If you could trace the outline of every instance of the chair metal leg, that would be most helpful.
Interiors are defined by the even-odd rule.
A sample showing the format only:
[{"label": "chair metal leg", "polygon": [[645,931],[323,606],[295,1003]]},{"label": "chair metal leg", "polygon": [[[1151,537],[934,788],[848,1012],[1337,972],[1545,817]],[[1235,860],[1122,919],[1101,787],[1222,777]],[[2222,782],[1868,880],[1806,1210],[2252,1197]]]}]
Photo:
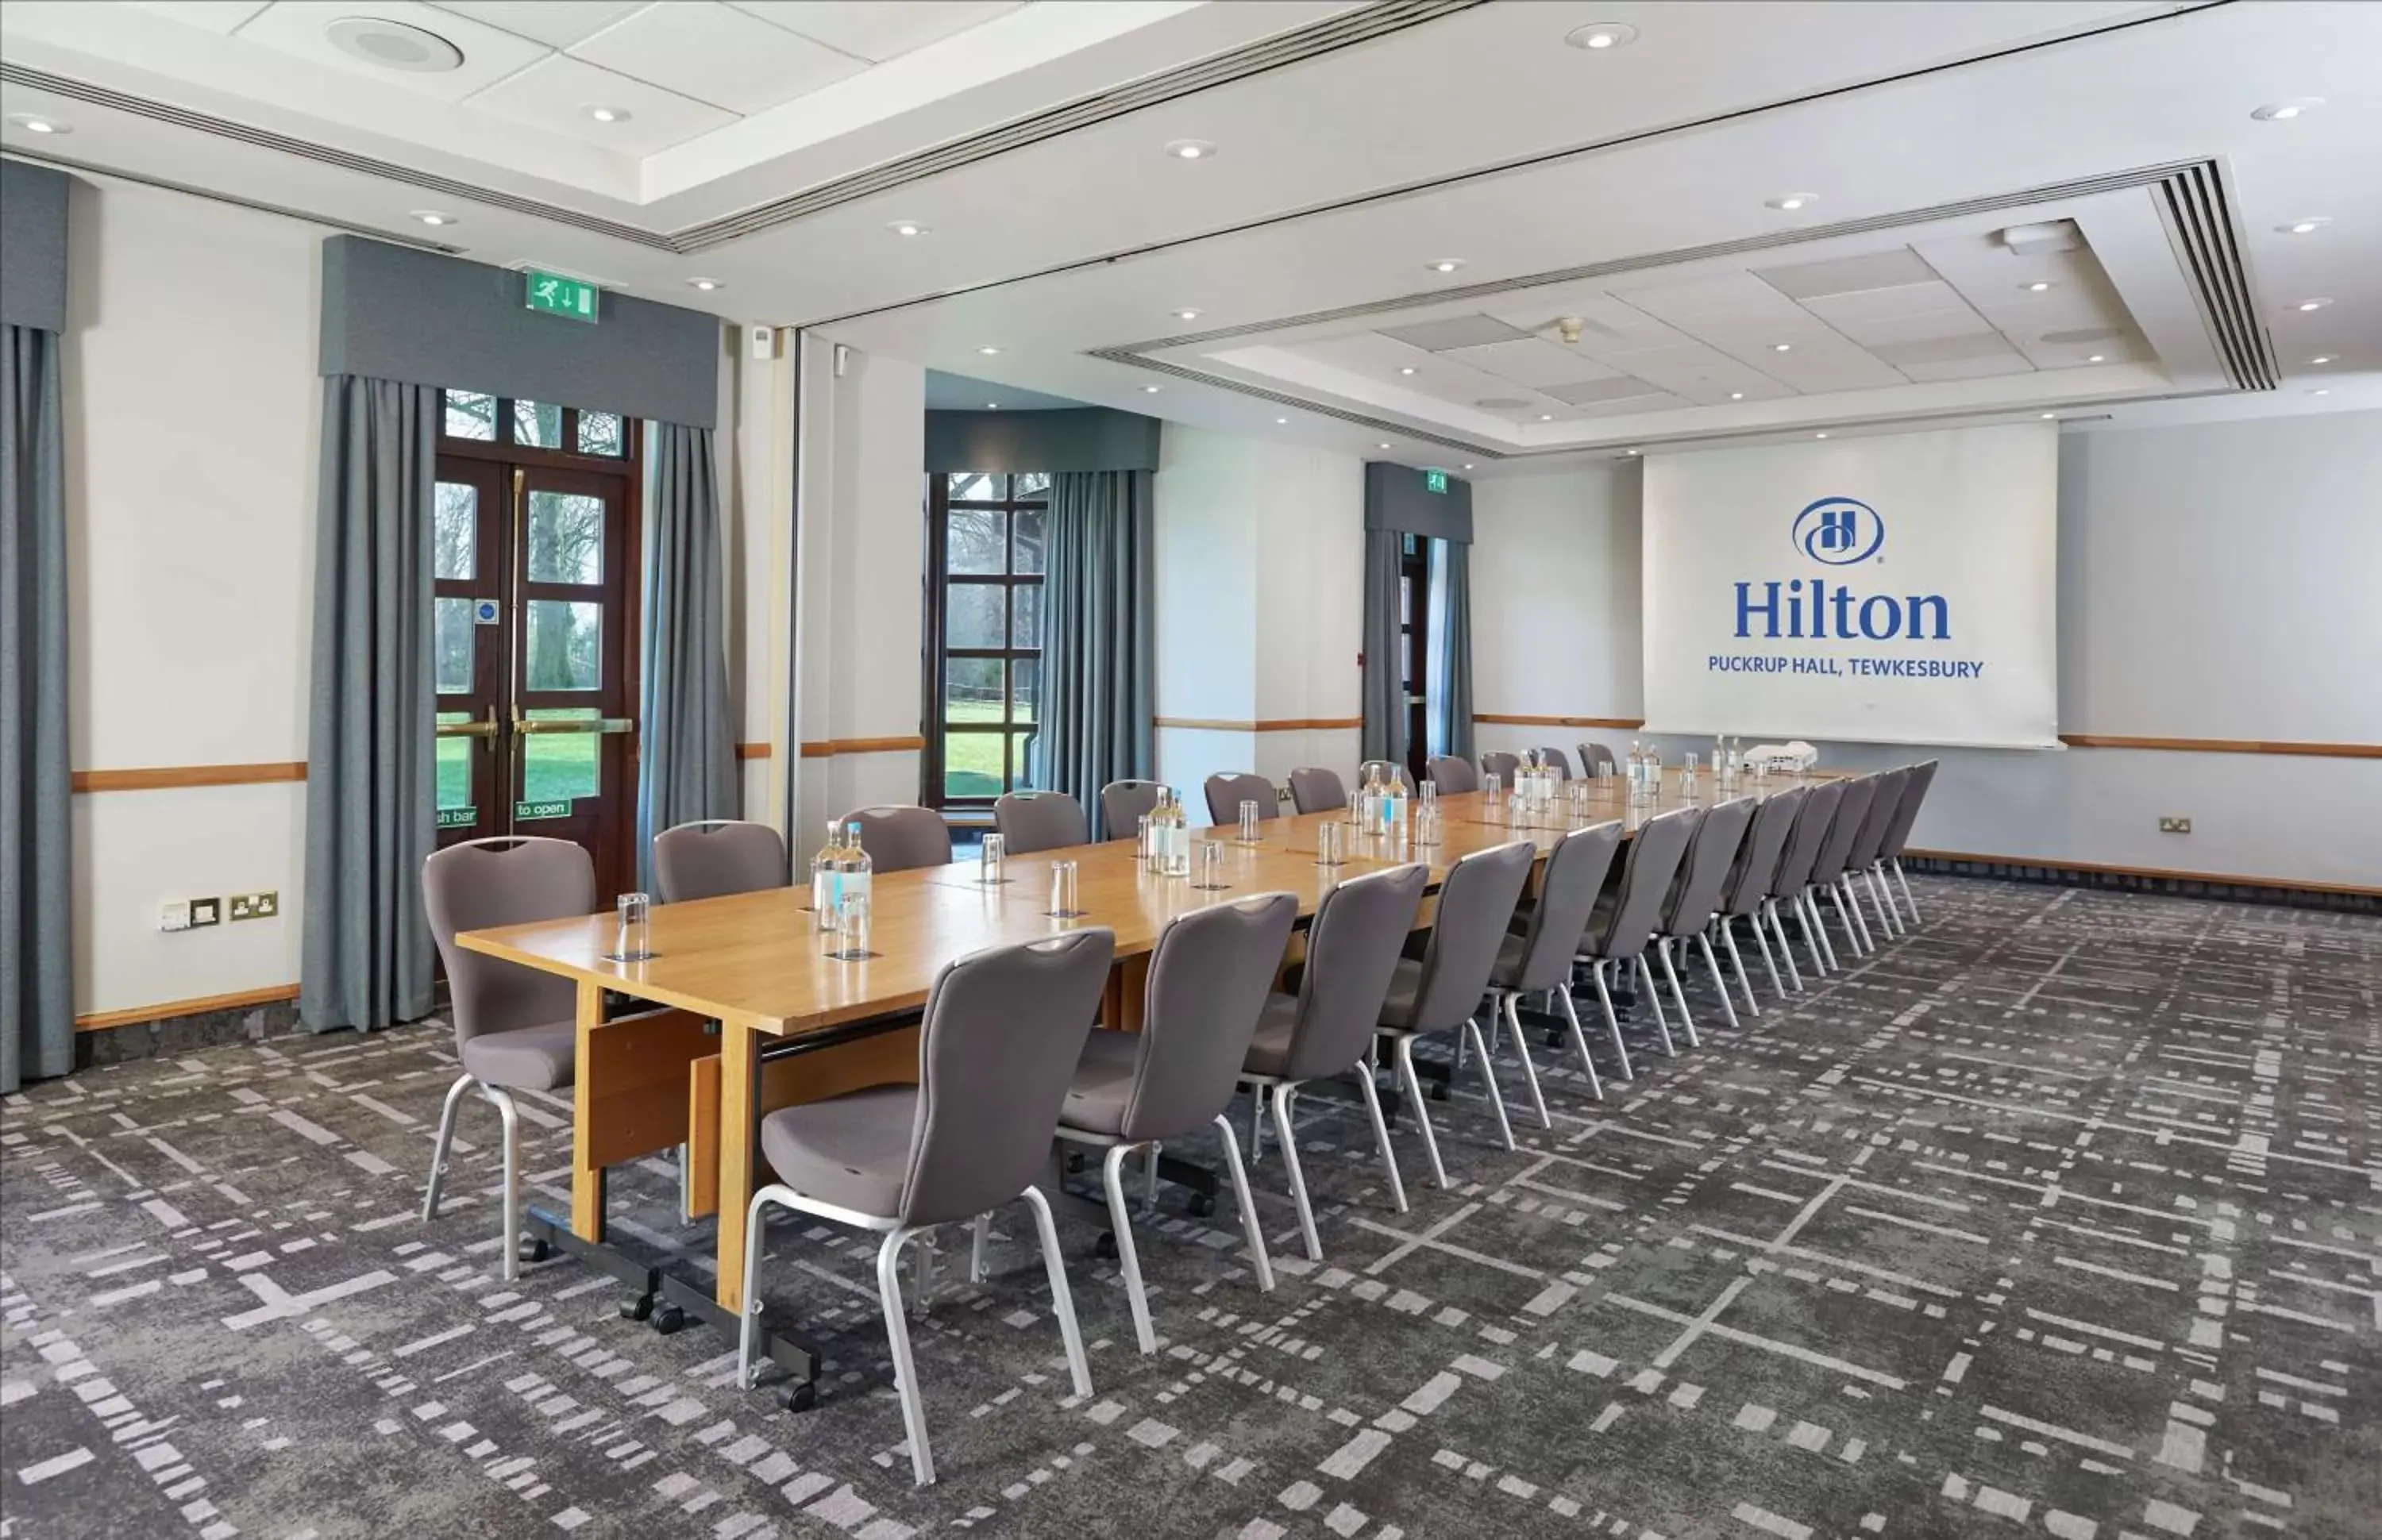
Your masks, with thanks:
[{"label": "chair metal leg", "polygon": [[1877,949],[1877,943],[1869,929],[1866,918],[1861,911],[1853,875],[1849,871],[1839,875],[1837,885],[1860,937],[1864,955],[1873,955]]},{"label": "chair metal leg", "polygon": [[1451,1186],[1443,1167],[1412,1056],[1412,1038],[1404,1033],[1390,1036],[1394,1057],[1401,1082],[1409,1099],[1409,1106],[1422,1137],[1436,1182],[1443,1190]]},{"label": "chair metal leg", "polygon": [[1734,937],[1733,927],[1725,920],[1722,924],[1720,934],[1748,1005],[1749,1013],[1759,1017],[1760,1008],[1741,955]]},{"label": "chair metal leg", "polygon": [[1154,1353],[1156,1343],[1123,1189],[1123,1163],[1134,1146],[1120,1144],[1107,1150],[1102,1164],[1102,1179],[1120,1267],[1125,1286],[1140,1352],[1146,1355]]},{"label": "chair metal leg", "polygon": [[[1776,899],[1774,896],[1765,899],[1762,906],[1778,943],[1779,960],[1784,962],[1795,994],[1804,994],[1805,986],[1801,974],[1792,956],[1791,947],[1778,911]],[[1757,935],[1761,934],[1760,921],[1762,915],[1757,912]],[[1766,959],[1770,950],[1766,939],[1762,945]],[[1774,985],[1777,980],[1773,967]]]},{"label": "chair metal leg", "polygon": [[482,1085],[482,1094],[497,1106],[501,1123],[503,1145],[502,1176],[503,1184],[502,1205],[503,1247],[502,1277],[506,1282],[518,1282],[520,1266],[521,1205],[519,1161],[519,1118],[513,1098],[503,1089]]},{"label": "chair metal leg", "polygon": [[1476,1017],[1467,1019],[1458,1036],[1470,1036],[1480,1058],[1482,1073],[1500,1130],[1504,1148],[1511,1152],[1516,1148],[1500,1088],[1493,1072],[1493,1065],[1484,1041]]},{"label": "chair metal leg", "polygon": [[1374,1078],[1375,1068],[1369,1056],[1368,1059],[1358,1065],[1359,1084],[1389,1183],[1396,1211],[1403,1215],[1410,1210]]},{"label": "chair metal leg", "polygon": [[1253,1085],[1248,1161],[1253,1166],[1260,1162],[1261,1156],[1261,1144],[1267,1094],[1263,1087]]},{"label": "chair metal leg", "polygon": [[1157,1208],[1159,1181],[1159,1163],[1161,1147],[1159,1142],[1153,1142],[1145,1148],[1144,1162],[1144,1212],[1146,1216],[1154,1216]]},{"label": "chair metal leg", "polygon": [[1566,984],[1551,992],[1561,1006],[1575,1048],[1578,1055],[1596,1098],[1602,1102],[1604,1095],[1597,1070],[1593,1063],[1568,984]]},{"label": "chair metal leg", "polygon": [[1676,1046],[1669,1032],[1659,992],[1659,986],[1650,962],[1642,949],[1634,961],[1644,990],[1644,999],[1651,1006],[1658,1026],[1665,1057],[1676,1057]]},{"label": "chair metal leg", "polygon": [[1552,1130],[1552,1122],[1528,1046],[1527,1037],[1518,1020],[1518,995],[1508,994],[1503,999],[1503,1016],[1511,1026],[1515,1047],[1523,1069],[1531,1101],[1542,1128]]},{"label": "chair metal leg", "polygon": [[476,1083],[474,1077],[465,1073],[453,1083],[446,1096],[436,1135],[423,1213],[423,1222],[427,1223],[436,1219],[442,1196],[444,1181],[459,1103]]},{"label": "chair metal leg", "polygon": [[1301,1229],[1302,1241],[1310,1261],[1321,1261],[1322,1253],[1299,1156],[1293,1134],[1290,1108],[1291,1083],[1285,1082],[1272,1086],[1271,1099],[1277,1135]]},{"label": "chair metal leg", "polygon": [[1731,1030],[1739,1030],[1740,1025],[1708,935],[1700,933],[1696,938],[1698,946],[1706,961],[1708,970]]},{"label": "chair metal leg", "polygon": [[1039,1191],[1029,1186],[1022,1194],[1033,1211],[1053,1299],[1054,1312],[1060,1324],[1075,1395],[1087,1399],[1095,1394],[1052,1216],[1046,1198]]},{"label": "chair metal leg", "polygon": [[888,1233],[880,1244],[877,1265],[881,1306],[896,1377],[896,1387],[911,1455],[915,1485],[932,1485],[936,1479],[924,1419],[924,1412],[899,1278],[902,1248],[917,1232],[905,1225]]},{"label": "chair metal leg", "polygon": [[1903,930],[1882,888],[1882,878],[1875,868],[1864,868],[1860,874],[1863,887],[1868,894],[1880,923],[1881,931],[1890,938],[1903,934]]},{"label": "chair metal leg", "polygon": [[767,1187],[755,1192],[748,1206],[742,1293],[744,1302],[739,1330],[738,1386],[748,1388],[755,1382],[755,1351],[762,1307],[757,1289],[757,1277],[766,1226],[766,1209],[772,1201],[771,1191]]},{"label": "chair metal leg", "polygon": [[1599,959],[1591,965],[1591,974],[1602,1010],[1608,1028],[1608,1034],[1620,1066],[1620,1077],[1624,1082],[1634,1082],[1634,1069],[1627,1055],[1605,977],[1605,959]]},{"label": "chair metal leg", "polygon": [[1842,971],[1842,965],[1828,936],[1812,890],[1808,888],[1798,897],[1800,921],[1804,927],[1807,944],[1811,949],[1823,973]]},{"label": "chair metal leg", "polygon": [[1910,923],[1915,927],[1920,922],[1920,914],[1897,854],[1892,861],[1893,873],[1897,883],[1901,888],[1903,898],[1909,910]]},{"label": "chair metal leg", "polygon": [[1215,1120],[1222,1137],[1221,1144],[1240,1210],[1244,1233],[1261,1292],[1272,1292],[1275,1282],[1262,1229],[1234,1133],[1228,1119],[1220,1114]]},{"label": "chair metal leg", "polygon": [[676,1149],[675,1156],[678,1179],[680,1222],[682,1226],[693,1223],[692,1202],[692,1170],[689,1145],[682,1142]]},{"label": "chair metal leg", "polygon": [[1701,1040],[1692,1020],[1685,995],[1671,955],[1669,938],[1662,938],[1656,942],[1655,948],[1663,965],[1663,972],[1670,984],[1675,1002],[1682,1017],[1684,1029],[1691,1047],[1701,1047]]},{"label": "chair metal leg", "polygon": [[982,1284],[986,1276],[987,1257],[990,1226],[990,1213],[978,1215],[973,1222],[970,1265],[970,1282]]},{"label": "chair metal leg", "polygon": [[915,1275],[913,1289],[923,1314],[930,1306],[934,1284],[934,1259],[935,1237],[931,1230],[920,1233],[914,1255]]},{"label": "chair metal leg", "polygon": [[1857,958],[1867,954],[1868,950],[1855,927],[1855,920],[1846,908],[1845,894],[1840,882],[1828,885],[1826,892],[1838,916],[1839,924],[1848,939],[1849,948]]}]

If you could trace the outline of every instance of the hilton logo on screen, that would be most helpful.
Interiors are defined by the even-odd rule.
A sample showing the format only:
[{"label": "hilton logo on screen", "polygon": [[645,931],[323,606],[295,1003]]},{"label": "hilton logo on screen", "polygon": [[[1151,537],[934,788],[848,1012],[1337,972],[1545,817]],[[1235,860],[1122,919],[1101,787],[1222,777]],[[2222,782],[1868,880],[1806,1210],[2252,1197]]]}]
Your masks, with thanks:
[{"label": "hilton logo on screen", "polygon": [[[1736,634],[1737,638],[1948,641],[1948,602],[1943,594],[1859,594],[1822,578],[1735,583]],[[1809,559],[1831,567],[1848,567],[1878,557],[1885,540],[1885,521],[1873,507],[1852,497],[1834,495],[1810,502],[1792,519],[1789,535],[1796,549]]]},{"label": "hilton logo on screen", "polygon": [[1810,503],[1796,518],[1790,531],[1796,547],[1813,559],[1831,566],[1849,566],[1866,560],[1879,552],[1885,541],[1885,523],[1872,507],[1850,497],[1831,496]]}]

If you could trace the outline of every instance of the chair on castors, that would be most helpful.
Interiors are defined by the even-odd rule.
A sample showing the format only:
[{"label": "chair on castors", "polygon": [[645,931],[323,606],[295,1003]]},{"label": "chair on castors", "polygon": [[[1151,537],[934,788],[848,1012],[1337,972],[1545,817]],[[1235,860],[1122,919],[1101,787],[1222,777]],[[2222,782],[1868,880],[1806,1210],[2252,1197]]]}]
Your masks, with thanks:
[{"label": "chair on castors", "polygon": [[1589,776],[1613,776],[1618,772],[1618,763],[1610,749],[1600,743],[1582,741],[1578,746],[1583,775]]},{"label": "chair on castors", "polygon": [[1113,953],[1113,932],[1094,928],[976,952],[944,965],[932,984],[920,1033],[917,1083],[852,1092],[770,1113],[759,1126],[760,1148],[777,1180],[755,1192],[747,1213],[738,1383],[751,1386],[761,1313],[757,1287],[767,1210],[779,1207],[883,1234],[876,1260],[878,1289],[915,1483],[930,1485],[935,1475],[900,1281],[901,1252],[911,1239],[947,1224],[977,1221],[972,1274],[982,1278],[986,1218],[993,1208],[1022,1198],[1032,1208],[1075,1395],[1089,1398],[1093,1390],[1051,1213],[1035,1180],[1046,1169],[1062,1105],[1096,1014]]},{"label": "chair on castors", "polygon": [[1735,921],[1750,922],[1774,993],[1786,995],[1763,925],[1763,907],[1770,898],[1790,833],[1796,822],[1807,789],[1797,786],[1762,800],[1736,864],[1721,895],[1717,931],[1727,951],[1750,1013],[1759,1016],[1760,1008],[1734,935]]},{"label": "chair on castors", "polygon": [[[1408,1208],[1374,1081],[1370,1055],[1376,1027],[1404,945],[1414,923],[1430,871],[1422,865],[1405,865],[1374,871],[1333,885],[1322,895],[1311,925],[1295,995],[1270,995],[1238,1078],[1262,1102],[1269,1096],[1308,1257],[1320,1262],[1321,1251],[1293,1130],[1292,1099],[1306,1082],[1356,1071],[1397,1213]],[[1261,1151],[1260,1121],[1252,1120],[1250,1155],[1255,1160]]]},{"label": "chair on castors", "polygon": [[1025,854],[1089,843],[1085,812],[1074,797],[1062,792],[1027,790],[1006,793],[994,802],[995,824],[1009,854]]},{"label": "chair on castors", "polygon": [[1910,767],[1910,776],[1882,847],[1876,870],[1883,886],[1888,864],[1909,909],[1909,923],[1914,926],[1919,921],[1919,914],[1899,859],[1939,764],[1932,759]]},{"label": "chair on castors", "polygon": [[1515,753],[1501,752],[1490,752],[1480,755],[1480,766],[1483,776],[1497,776],[1501,786],[1508,794],[1513,790],[1515,775],[1521,763],[1520,755]]},{"label": "chair on castors", "polygon": [[1701,1045],[1672,955],[1673,946],[1694,942],[1701,951],[1731,1028],[1739,1024],[1708,935],[1725,886],[1737,862],[1758,804],[1751,797],[1739,797],[1708,807],[1700,821],[1655,933],[1655,947],[1691,1045]]},{"label": "chair on castors", "polygon": [[1298,767],[1290,772],[1289,784],[1295,811],[1302,814],[1342,809],[1347,807],[1347,793],[1337,773],[1325,767]]},{"label": "chair on castors", "polygon": [[1815,926],[1816,915],[1808,898],[1811,875],[1834,820],[1847,783],[1832,780],[1800,788],[1804,793],[1777,872],[1771,885],[1771,897],[1767,908],[1784,957],[1799,991],[1803,987],[1776,905],[1782,899],[1793,908],[1816,974],[1823,977],[1836,964],[1823,933]]},{"label": "chair on castors", "polygon": [[1535,750],[1544,766],[1553,769],[1561,780],[1567,781],[1573,777],[1569,760],[1565,751],[1559,747],[1543,746]]},{"label": "chair on castors", "polygon": [[1479,777],[1471,763],[1457,756],[1441,755],[1430,759],[1427,768],[1427,778],[1435,785],[1440,795],[1454,795],[1478,791]]},{"label": "chair on castors", "polygon": [[1676,1057],[1651,971],[1644,956],[1701,812],[1690,806],[1648,820],[1629,841],[1618,886],[1611,900],[1600,903],[1590,920],[1578,959],[1589,964],[1625,1081],[1635,1078],[1620,1032],[1605,974],[1608,964],[1633,965],[1641,978],[1645,998],[1651,1007],[1666,1056]]},{"label": "chair on castors", "polygon": [[1463,855],[1447,869],[1421,958],[1399,960],[1380,1014],[1379,1036],[1388,1044],[1394,1067],[1407,1093],[1435,1179],[1443,1189],[1450,1185],[1424,1103],[1412,1050],[1418,1036],[1455,1032],[1478,1053],[1504,1148],[1516,1148],[1503,1099],[1477,1019],[1504,938],[1535,862],[1535,847],[1528,840],[1516,840]]},{"label": "chair on castors", "polygon": [[1848,852],[1846,867],[1838,885],[1858,915],[1861,892],[1866,888],[1880,923],[1881,937],[1891,938],[1900,930],[1897,913],[1888,908],[1873,867],[1877,862],[1888,831],[1911,778],[1911,768],[1900,765],[1876,775],[1876,791]]},{"label": "chair on castors", "polygon": [[1296,917],[1296,897],[1283,891],[1200,909],[1167,921],[1150,954],[1143,1015],[1138,1032],[1094,1032],[1087,1040],[1060,1115],[1059,1138],[1105,1148],[1101,1177],[1140,1351],[1155,1352],[1156,1342],[1124,1192],[1123,1161],[1133,1150],[1147,1149],[1153,1163],[1160,1144],[1214,1126],[1240,1208],[1244,1233],[1261,1291],[1272,1290],[1273,1278],[1260,1223],[1226,1111]]},{"label": "chair on castors", "polygon": [[437,1217],[459,1104],[466,1093],[474,1090],[497,1109],[502,1130],[502,1277],[510,1282],[519,1277],[521,1184],[518,1118],[512,1091],[559,1091],[574,1083],[577,984],[571,980],[458,947],[457,933],[590,914],[596,907],[594,865],[586,849],[574,842],[545,837],[496,837],[464,842],[435,851],[425,862],[422,878],[424,907],[449,986],[451,1017],[462,1073],[451,1085],[442,1107],[423,1213],[424,1224]]},{"label": "chair on castors", "polygon": [[1156,804],[1164,783],[1142,779],[1121,779],[1106,784],[1100,793],[1102,837],[1107,840],[1137,838],[1139,831],[1139,820],[1149,813]]},{"label": "chair on castors", "polygon": [[864,808],[846,814],[843,824],[860,824],[862,847],[869,856],[874,872],[879,874],[952,863],[951,830],[941,814],[934,810],[911,805],[880,805]]},{"label": "chair on castors", "polygon": [[786,886],[792,882],[783,840],[768,825],[739,820],[705,820],[673,826],[654,837],[653,861],[660,901],[676,903]]},{"label": "chair on castors", "polygon": [[1840,884],[1850,849],[1876,791],[1876,777],[1869,775],[1847,780],[1826,838],[1822,844],[1811,872],[1808,889],[1814,923],[1819,923],[1823,943],[1826,939],[1823,913],[1816,900],[1823,892],[1831,898],[1848,943],[1856,957],[1869,952],[1864,924],[1846,907]]},{"label": "chair on castors", "polygon": [[1620,844],[1621,822],[1615,820],[1566,833],[1549,855],[1540,893],[1522,916],[1518,932],[1504,937],[1489,981],[1492,1007],[1503,1014],[1522,1063],[1541,1127],[1552,1127],[1518,1016],[1518,1001],[1524,994],[1548,993],[1559,1002],[1592,1091],[1600,1100],[1603,1094],[1569,989],[1571,968]]},{"label": "chair on castors", "polygon": [[1216,774],[1209,776],[1203,786],[1212,825],[1237,827],[1240,805],[1244,801],[1256,802],[1259,820],[1270,820],[1278,816],[1279,803],[1276,787],[1265,777],[1252,774]]}]

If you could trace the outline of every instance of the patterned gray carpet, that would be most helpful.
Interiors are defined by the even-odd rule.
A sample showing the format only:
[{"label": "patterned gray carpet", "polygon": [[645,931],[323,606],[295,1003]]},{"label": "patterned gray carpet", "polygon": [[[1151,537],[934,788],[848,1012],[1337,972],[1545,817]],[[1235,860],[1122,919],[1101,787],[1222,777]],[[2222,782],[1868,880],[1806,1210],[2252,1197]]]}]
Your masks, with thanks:
[{"label": "patterned gray carpet", "polygon": [[[2355,917],[1946,878],[1919,886],[1928,927],[1736,1033],[1696,994],[1706,1045],[1641,1066],[1600,1106],[1542,1050],[1555,1128],[1516,1116],[1520,1153],[1503,1152],[1474,1082],[1434,1109],[1456,1189],[1431,1188],[1411,1128],[1398,1135],[1415,1210],[1390,1209],[1358,1118],[1310,1100],[1301,1128],[1329,1262],[1301,1263],[1278,1158],[1257,1167],[1282,1286],[1266,1297],[1239,1259],[1233,1206],[1193,1221],[1173,1190],[1142,1234],[1162,1345],[1138,1357],[1119,1283],[1081,1221],[1064,1229],[1099,1393],[1071,1399],[1027,1220],[1009,1213],[988,1284],[946,1281],[915,1336],[942,1485],[912,1489],[864,1241],[785,1222],[774,1233],[767,1296],[824,1334],[835,1359],[820,1408],[796,1416],[732,1386],[727,1342],[707,1329],[663,1338],[615,1315],[616,1287],[568,1260],[538,1265],[512,1289],[495,1277],[492,1118],[469,1114],[456,1203],[426,1230],[414,1212],[452,1044],[434,1029],[231,1046],[42,1084],[0,1111],[0,1533],[9,1536],[673,1534],[891,1537],[956,1527],[1031,1535],[2059,1536],[2061,1540],[2382,1534],[2382,922]],[[694,1265],[709,1231],[678,1228],[668,1171],[620,1173],[614,1205],[633,1233]],[[527,1103],[535,1184],[561,1202],[568,1104]]]}]

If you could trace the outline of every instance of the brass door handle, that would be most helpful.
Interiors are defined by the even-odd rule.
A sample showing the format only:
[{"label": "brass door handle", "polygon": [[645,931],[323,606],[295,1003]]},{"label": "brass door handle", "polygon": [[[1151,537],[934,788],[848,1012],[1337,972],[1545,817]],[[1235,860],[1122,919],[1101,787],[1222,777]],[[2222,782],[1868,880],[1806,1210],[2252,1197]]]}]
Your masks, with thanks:
[{"label": "brass door handle", "polygon": [[626,718],[524,718],[517,715],[511,724],[512,731],[521,734],[586,734],[620,735],[632,733],[635,729],[634,720]]},{"label": "brass door handle", "polygon": [[440,738],[457,737],[463,738],[493,739],[500,728],[496,714],[492,705],[485,719],[475,721],[436,724],[435,734]]}]

